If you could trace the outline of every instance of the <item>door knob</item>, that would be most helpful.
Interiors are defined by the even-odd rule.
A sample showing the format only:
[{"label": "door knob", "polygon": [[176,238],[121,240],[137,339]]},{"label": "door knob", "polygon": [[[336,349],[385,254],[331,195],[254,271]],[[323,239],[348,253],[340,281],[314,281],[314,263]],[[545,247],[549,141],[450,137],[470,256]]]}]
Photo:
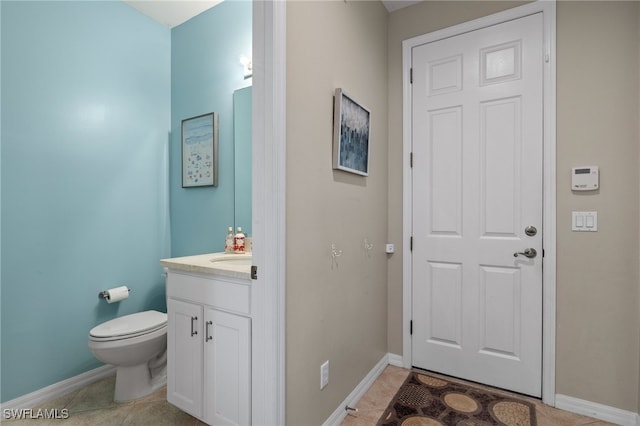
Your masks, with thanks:
[{"label": "door knob", "polygon": [[527,248],[522,252],[518,252],[514,253],[514,257],[518,257],[518,255],[523,255],[528,258],[535,258],[537,255],[537,251],[533,248]]}]

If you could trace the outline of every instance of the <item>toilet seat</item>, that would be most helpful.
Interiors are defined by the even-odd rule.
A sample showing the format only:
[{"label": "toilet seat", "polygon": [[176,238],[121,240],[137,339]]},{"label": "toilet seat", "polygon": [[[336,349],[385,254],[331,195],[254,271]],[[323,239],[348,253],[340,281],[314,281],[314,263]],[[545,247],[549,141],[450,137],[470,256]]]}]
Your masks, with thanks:
[{"label": "toilet seat", "polygon": [[167,314],[152,310],[131,314],[116,318],[101,324],[91,329],[89,335],[90,340],[95,341],[110,341],[127,339],[151,333],[160,329],[166,328],[167,322]]}]

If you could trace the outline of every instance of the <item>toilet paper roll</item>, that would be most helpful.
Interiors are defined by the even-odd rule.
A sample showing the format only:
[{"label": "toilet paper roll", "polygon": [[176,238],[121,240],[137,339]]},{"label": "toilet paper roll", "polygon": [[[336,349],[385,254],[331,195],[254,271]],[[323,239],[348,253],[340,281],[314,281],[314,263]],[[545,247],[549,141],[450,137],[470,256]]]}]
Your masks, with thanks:
[{"label": "toilet paper roll", "polygon": [[106,299],[108,303],[112,303],[120,301],[129,298],[129,290],[127,286],[121,286],[119,287],[113,288],[106,291],[107,294]]}]

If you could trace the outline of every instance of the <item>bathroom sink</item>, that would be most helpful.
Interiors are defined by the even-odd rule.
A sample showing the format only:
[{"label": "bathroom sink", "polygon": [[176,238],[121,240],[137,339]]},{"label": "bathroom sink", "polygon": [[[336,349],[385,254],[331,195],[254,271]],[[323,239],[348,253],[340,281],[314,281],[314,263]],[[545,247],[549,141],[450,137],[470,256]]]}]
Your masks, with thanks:
[{"label": "bathroom sink", "polygon": [[252,265],[252,253],[239,254],[223,253],[208,253],[161,260],[159,264],[168,269],[209,274],[215,274],[244,279],[249,279]]},{"label": "bathroom sink", "polygon": [[252,266],[252,254],[224,254],[213,257],[209,261],[221,266],[225,265],[230,266]]}]

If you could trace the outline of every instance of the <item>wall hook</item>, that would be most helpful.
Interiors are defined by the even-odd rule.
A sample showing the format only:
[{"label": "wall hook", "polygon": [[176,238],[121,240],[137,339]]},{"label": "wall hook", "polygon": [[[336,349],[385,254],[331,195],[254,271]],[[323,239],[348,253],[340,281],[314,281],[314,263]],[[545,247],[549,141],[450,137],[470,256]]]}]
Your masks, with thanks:
[{"label": "wall hook", "polygon": [[368,259],[369,258],[371,258],[371,250],[373,249],[374,245],[374,244],[369,242],[368,238],[365,237],[363,241],[363,246],[365,251],[366,251]]},{"label": "wall hook", "polygon": [[334,263],[336,267],[338,267],[338,263],[337,258],[341,256],[344,252],[342,250],[338,250],[335,243],[332,243],[331,246],[332,267],[333,270]]}]

